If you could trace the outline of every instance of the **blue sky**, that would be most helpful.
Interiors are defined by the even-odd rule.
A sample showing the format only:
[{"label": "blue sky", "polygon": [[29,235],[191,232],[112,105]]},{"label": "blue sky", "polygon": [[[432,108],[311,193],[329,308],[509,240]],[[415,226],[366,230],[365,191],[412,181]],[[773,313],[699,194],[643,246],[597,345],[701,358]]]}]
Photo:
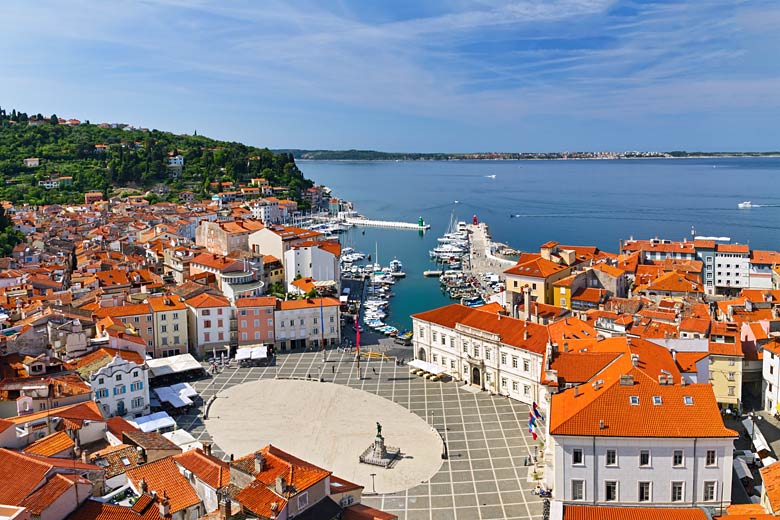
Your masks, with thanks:
[{"label": "blue sky", "polygon": [[716,150],[775,150],[780,148],[780,2],[773,0],[618,1],[600,0],[447,0],[221,1],[217,0],[51,1],[6,0],[2,6],[0,106],[82,119],[121,122],[179,132],[192,132],[274,148],[374,149],[396,151]]}]

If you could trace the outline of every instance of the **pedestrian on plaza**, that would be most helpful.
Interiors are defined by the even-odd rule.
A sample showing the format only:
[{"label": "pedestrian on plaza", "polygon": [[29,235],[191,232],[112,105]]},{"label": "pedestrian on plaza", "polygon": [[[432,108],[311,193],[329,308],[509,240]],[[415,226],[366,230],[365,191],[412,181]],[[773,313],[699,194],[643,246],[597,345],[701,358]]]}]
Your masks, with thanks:
[{"label": "pedestrian on plaza", "polygon": [[332,365],[332,373],[335,374],[335,365]]},{"label": "pedestrian on plaza", "polygon": [[372,367],[371,366],[371,370],[375,373],[373,374],[376,374],[376,368]]}]

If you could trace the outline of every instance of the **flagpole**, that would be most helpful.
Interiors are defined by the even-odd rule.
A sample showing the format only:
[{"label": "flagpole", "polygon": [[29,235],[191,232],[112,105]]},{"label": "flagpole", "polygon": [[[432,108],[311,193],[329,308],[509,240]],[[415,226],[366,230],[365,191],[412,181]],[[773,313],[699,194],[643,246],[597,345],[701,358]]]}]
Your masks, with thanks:
[{"label": "flagpole", "polygon": [[360,364],[360,335],[359,314],[359,310],[358,313],[355,317],[356,342],[357,367],[358,375],[359,379],[361,379]]},{"label": "flagpole", "polygon": [[321,336],[321,345],[322,357],[323,363],[326,362],[326,356],[324,338],[324,319],[323,302],[323,298],[320,293],[320,314]]}]

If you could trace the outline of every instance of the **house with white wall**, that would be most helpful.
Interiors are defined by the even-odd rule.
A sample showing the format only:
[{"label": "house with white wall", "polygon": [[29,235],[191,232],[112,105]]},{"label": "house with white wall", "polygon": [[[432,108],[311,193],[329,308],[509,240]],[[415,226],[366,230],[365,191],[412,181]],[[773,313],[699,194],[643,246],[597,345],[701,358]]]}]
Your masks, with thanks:
[{"label": "house with white wall", "polygon": [[457,304],[412,315],[414,335],[414,357],[441,367],[444,372],[457,381],[463,381],[476,388],[507,396],[528,404],[536,402],[543,407],[539,383],[542,376],[542,363],[549,336],[546,326]]},{"label": "house with white wall", "polygon": [[682,384],[679,374],[667,375],[659,370],[658,378],[651,377],[655,360],[646,360],[646,366],[640,370],[638,358],[622,356],[587,383],[552,395],[544,458],[545,462],[544,478],[546,487],[552,489],[554,500],[566,504],[586,504],[600,506],[643,506],[668,507],[729,505],[731,499],[733,442],[738,433],[725,427],[711,386],[707,384]]},{"label": "house with white wall", "polygon": [[147,415],[150,410],[148,375],[148,368],[145,363],[140,364],[124,358],[117,354],[110,362],[95,372],[88,376],[88,382],[93,389],[95,401],[99,404],[103,413],[106,417],[115,416],[123,416],[134,417]]}]

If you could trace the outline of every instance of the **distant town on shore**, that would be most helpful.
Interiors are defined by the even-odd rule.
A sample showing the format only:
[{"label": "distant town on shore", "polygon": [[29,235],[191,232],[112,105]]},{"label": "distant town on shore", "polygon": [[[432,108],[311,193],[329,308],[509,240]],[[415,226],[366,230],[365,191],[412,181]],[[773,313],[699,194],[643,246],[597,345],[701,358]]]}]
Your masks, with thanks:
[{"label": "distant town on shore", "polygon": [[425,160],[435,161],[456,160],[577,160],[587,159],[591,160],[667,158],[708,158],[731,157],[767,157],[780,156],[780,151],[749,152],[745,151],[627,151],[620,152],[604,151],[570,151],[548,152],[488,152],[466,153],[423,153],[385,152],[369,150],[315,150],[293,149],[275,149],[275,153],[291,154],[295,159],[306,160],[412,161]]}]

